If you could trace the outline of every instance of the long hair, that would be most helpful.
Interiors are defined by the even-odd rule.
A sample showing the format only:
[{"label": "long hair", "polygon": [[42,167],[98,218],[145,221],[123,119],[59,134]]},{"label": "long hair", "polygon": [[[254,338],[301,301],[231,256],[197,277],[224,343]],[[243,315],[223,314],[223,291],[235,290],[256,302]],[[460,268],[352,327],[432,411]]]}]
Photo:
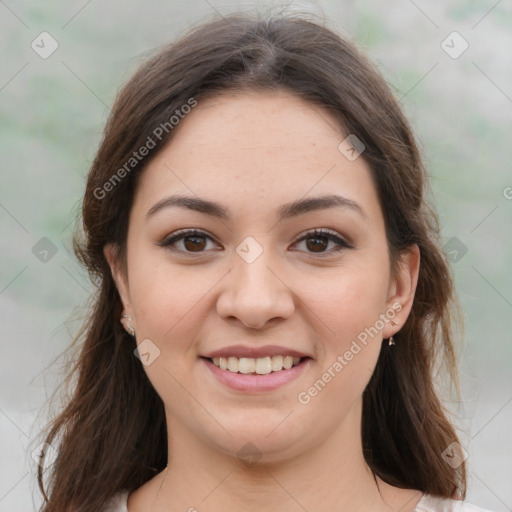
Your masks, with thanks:
[{"label": "long hair", "polygon": [[[43,512],[100,510],[108,498],[120,490],[135,490],[164,468],[167,462],[167,434],[163,404],[133,353],[137,343],[120,327],[121,301],[102,249],[111,242],[124,254],[129,214],[139,175],[173,135],[173,116],[180,117],[202,99],[224,92],[283,89],[331,111],[346,134],[355,134],[366,146],[362,156],[369,163],[383,213],[392,269],[396,270],[401,251],[417,243],[421,256],[417,289],[411,312],[392,349],[383,343],[376,369],[364,393],[361,435],[365,460],[375,474],[392,485],[444,497],[465,497],[466,472],[464,463],[454,468],[443,459],[443,451],[458,438],[438,395],[434,371],[440,360],[453,383],[457,384],[452,321],[456,303],[450,266],[441,248],[437,215],[427,200],[427,175],[414,135],[398,103],[385,80],[355,45],[330,29],[296,15],[256,17],[237,13],[202,24],[146,60],[118,93],[104,131],[103,138],[89,172],[82,208],[82,228],[74,237],[74,251],[97,287],[91,312],[75,342],[81,350],[65,381],[76,380],[69,400],[45,428],[45,441],[59,453],[46,475],[40,465],[37,480],[44,499]],[[151,142],[152,148],[144,158],[134,158],[134,152]]]}]

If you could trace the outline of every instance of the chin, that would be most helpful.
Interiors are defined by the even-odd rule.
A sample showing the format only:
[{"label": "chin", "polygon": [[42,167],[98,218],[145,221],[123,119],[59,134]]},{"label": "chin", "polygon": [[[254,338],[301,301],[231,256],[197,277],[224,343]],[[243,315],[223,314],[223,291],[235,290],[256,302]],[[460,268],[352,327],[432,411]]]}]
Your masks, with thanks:
[{"label": "chin", "polygon": [[254,413],[242,423],[238,422],[232,422],[224,425],[229,434],[211,437],[210,441],[216,448],[225,453],[235,457],[244,463],[248,461],[256,461],[260,463],[274,463],[286,460],[297,455],[299,451],[305,449],[307,441],[295,425],[291,425],[288,420],[282,421],[289,412],[281,415],[273,414],[255,419],[256,414]]}]

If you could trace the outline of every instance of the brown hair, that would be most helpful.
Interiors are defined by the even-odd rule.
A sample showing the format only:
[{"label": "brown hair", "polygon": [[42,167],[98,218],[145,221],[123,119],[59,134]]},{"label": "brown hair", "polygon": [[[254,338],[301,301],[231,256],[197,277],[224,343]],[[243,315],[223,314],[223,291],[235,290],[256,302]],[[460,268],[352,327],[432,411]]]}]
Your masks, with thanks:
[{"label": "brown hair", "polygon": [[[58,444],[58,455],[49,472],[49,483],[43,482],[43,469],[39,467],[38,482],[45,499],[43,512],[100,510],[108,498],[122,489],[137,489],[167,465],[167,434],[163,404],[133,352],[137,344],[120,326],[121,302],[103,251],[107,243],[116,244],[123,255],[131,206],[138,175],[172,136],[169,118],[182,106],[225,91],[281,88],[331,111],[347,134],[354,134],[365,144],[364,158],[369,163],[384,215],[392,269],[398,268],[400,251],[417,243],[421,256],[419,278],[413,308],[392,349],[383,344],[377,366],[363,397],[362,439],[366,461],[375,474],[390,484],[444,497],[465,497],[466,475],[464,463],[455,469],[444,461],[441,453],[458,438],[439,399],[434,383],[434,363],[441,360],[456,385],[457,379],[451,322],[455,300],[450,266],[440,247],[437,214],[426,200],[426,173],[411,129],[386,82],[354,45],[326,27],[298,16],[268,16],[263,19],[237,13],[202,24],[146,61],[118,94],[104,132],[104,136],[89,173],[83,204],[83,236],[75,235],[74,250],[98,287],[91,313],[75,342],[81,341],[80,352],[66,380],[76,377],[73,394],[61,413],[48,424],[44,441]],[[131,168],[126,166],[135,151],[144,145],[159,126],[168,126],[153,150]]]}]

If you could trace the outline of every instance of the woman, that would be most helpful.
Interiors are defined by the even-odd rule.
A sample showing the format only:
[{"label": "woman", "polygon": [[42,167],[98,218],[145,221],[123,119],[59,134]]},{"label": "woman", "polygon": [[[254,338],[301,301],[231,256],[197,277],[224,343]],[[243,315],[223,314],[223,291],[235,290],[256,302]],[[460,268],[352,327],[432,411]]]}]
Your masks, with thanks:
[{"label": "woman", "polygon": [[440,361],[456,383],[452,329],[454,294],[449,264],[440,249],[437,216],[425,200],[426,172],[409,126],[383,78],[356,48],[327,28],[296,17],[258,19],[236,14],[202,25],[146,62],[122,89],[114,105],[89,176],[83,204],[84,239],[76,239],[75,251],[99,287],[92,313],[84,327],[82,349],[72,374],[77,380],[72,400],[48,428],[46,443],[60,443],[48,484],[37,475],[46,500],[42,511],[271,511],[398,511],[483,510],[463,503],[466,488],[465,453],[435,391],[432,370]]}]

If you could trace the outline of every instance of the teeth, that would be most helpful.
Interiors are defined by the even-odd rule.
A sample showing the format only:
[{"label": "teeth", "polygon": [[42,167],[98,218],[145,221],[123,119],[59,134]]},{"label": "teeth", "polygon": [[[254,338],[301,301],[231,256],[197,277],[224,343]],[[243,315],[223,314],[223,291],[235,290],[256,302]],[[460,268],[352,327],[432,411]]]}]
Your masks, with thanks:
[{"label": "teeth", "polygon": [[283,356],[275,356],[271,358],[271,361],[272,371],[280,371],[283,367]]},{"label": "teeth", "polygon": [[[238,361],[238,367],[237,371],[241,373],[247,374],[248,373],[254,373],[255,371],[256,364],[255,363],[255,359],[251,358],[240,358]],[[233,371],[231,366],[230,365],[228,370]],[[229,358],[232,359],[237,359],[235,358]]]},{"label": "teeth", "polygon": [[228,357],[227,362],[227,368],[229,371],[237,373],[239,368],[239,359],[234,357]]},{"label": "teeth", "polygon": [[285,356],[283,359],[283,367],[286,369],[290,369],[293,365],[293,357],[291,356]]},{"label": "teeth", "polygon": [[222,370],[227,370],[232,372],[245,374],[254,373],[263,375],[273,372],[291,368],[299,363],[302,358],[290,356],[279,356],[256,358],[245,358],[227,357],[213,358],[213,363]]},{"label": "teeth", "polygon": [[259,358],[255,359],[255,372],[258,374],[267,374],[271,372],[272,370],[272,358],[270,357],[266,357],[262,358]]}]

